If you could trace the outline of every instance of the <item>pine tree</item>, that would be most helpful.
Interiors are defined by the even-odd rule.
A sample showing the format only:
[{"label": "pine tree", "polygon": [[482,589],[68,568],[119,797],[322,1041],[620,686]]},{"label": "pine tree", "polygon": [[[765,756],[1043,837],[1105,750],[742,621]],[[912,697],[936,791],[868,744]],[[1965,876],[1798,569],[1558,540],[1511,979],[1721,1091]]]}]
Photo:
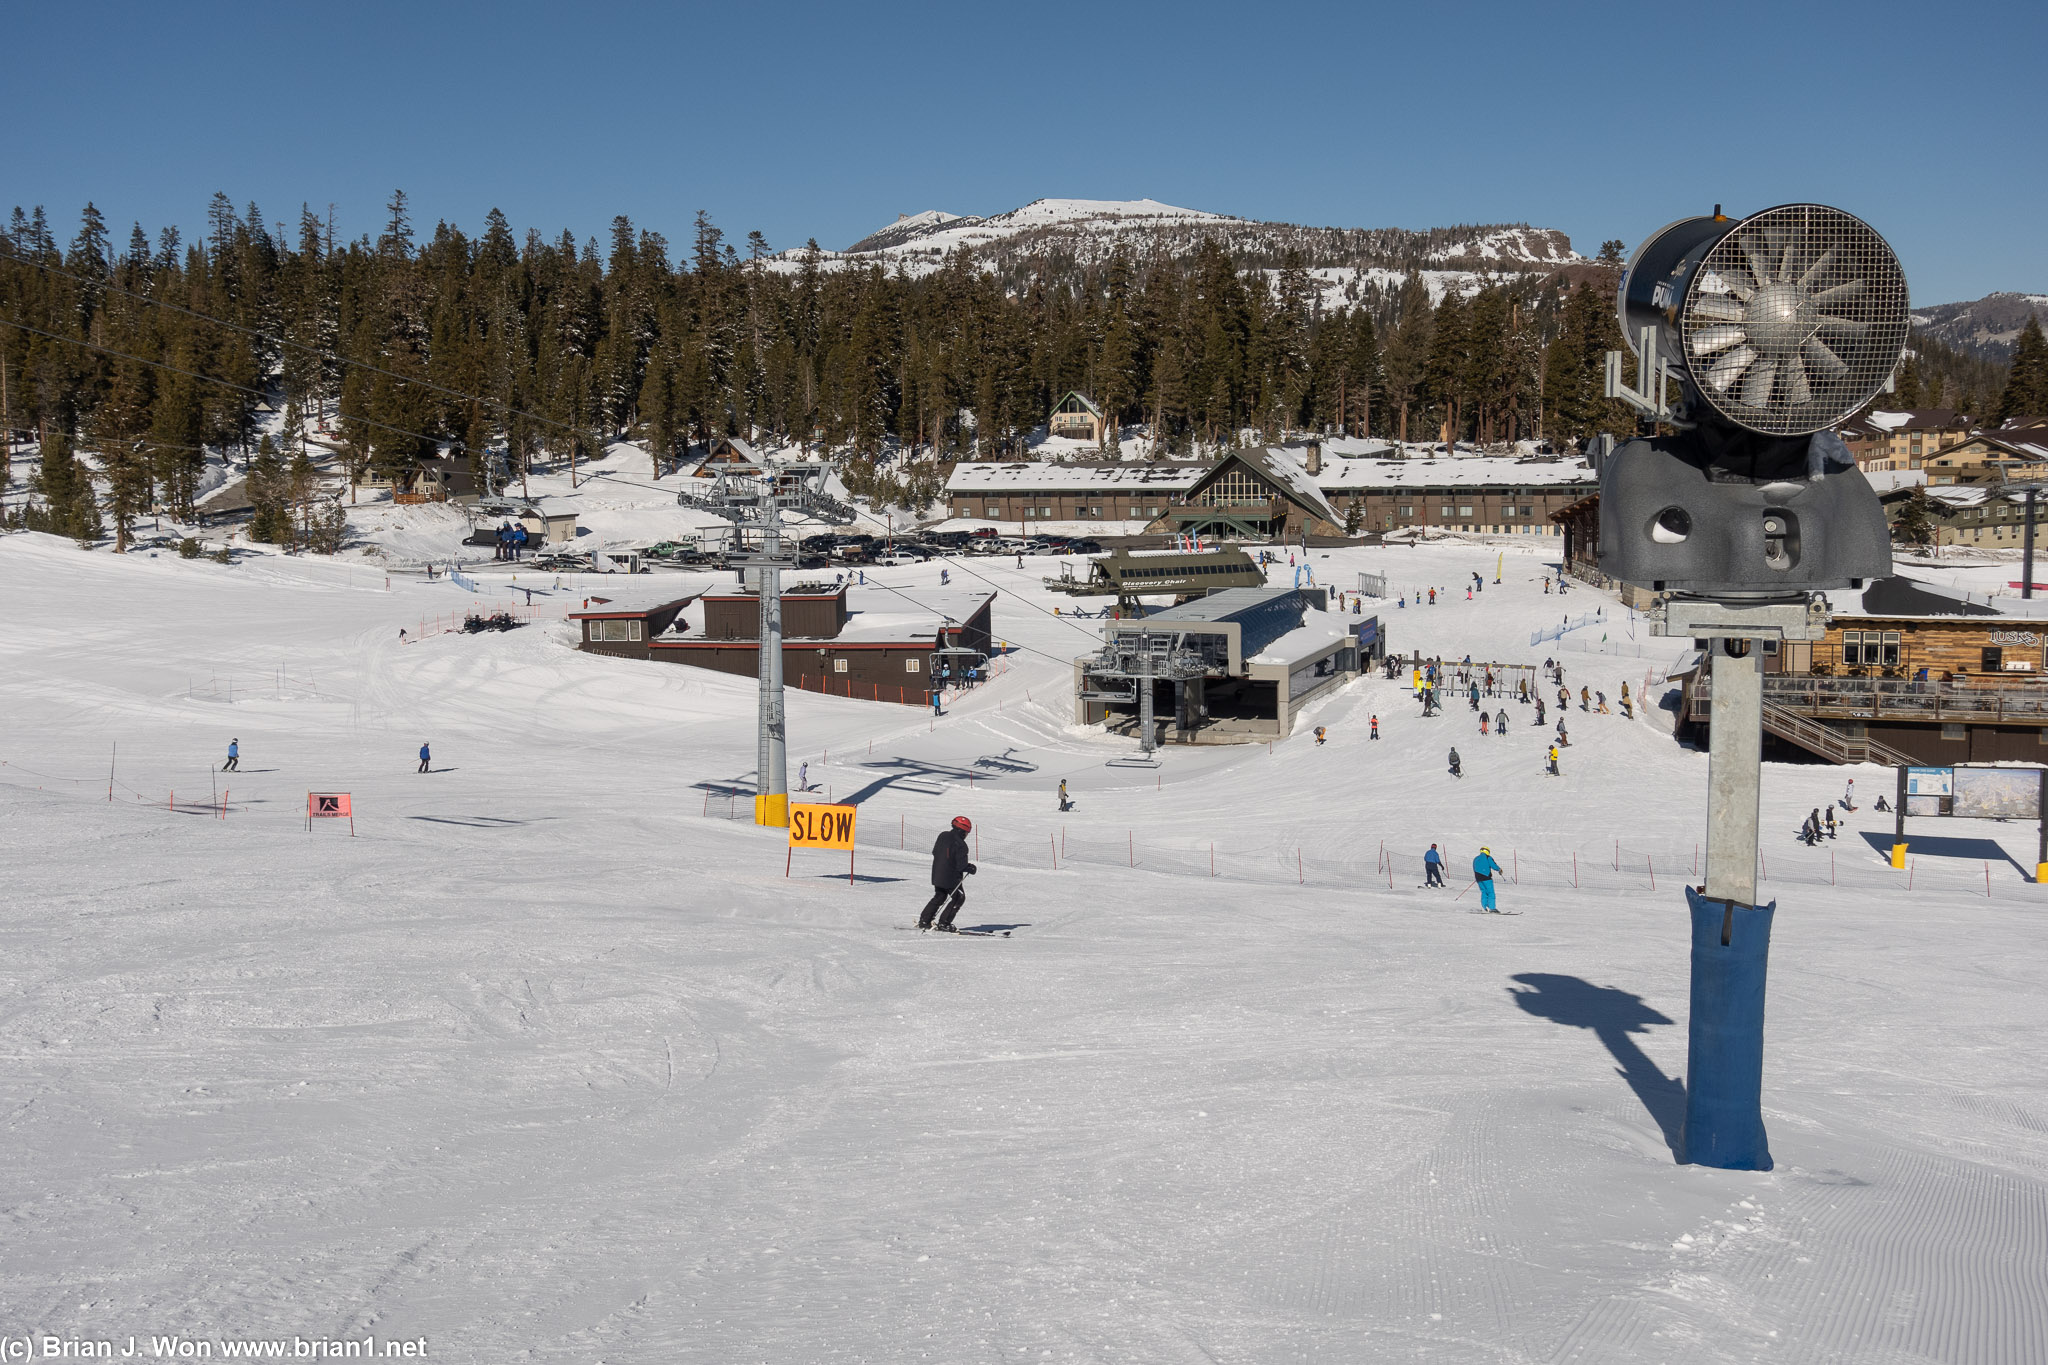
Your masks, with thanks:
[{"label": "pine tree", "polygon": [[1924,548],[1933,544],[1936,531],[1932,513],[1931,500],[1923,487],[1915,487],[1901,505],[1893,526],[1893,538],[1908,545]]},{"label": "pine tree", "polygon": [[53,432],[43,445],[41,471],[32,484],[32,489],[43,497],[42,506],[26,509],[23,520],[27,528],[86,541],[97,539],[102,531],[93,479],[73,456],[70,436]]},{"label": "pine tree", "polygon": [[2048,342],[2044,337],[2038,315],[2030,315],[2016,343],[2009,374],[1998,404],[1996,418],[2001,423],[2016,418],[2048,419]]},{"label": "pine tree", "polygon": [[283,545],[291,543],[291,518],[286,506],[288,495],[283,464],[269,435],[261,436],[246,482],[246,492],[253,510],[248,532],[251,541]]}]

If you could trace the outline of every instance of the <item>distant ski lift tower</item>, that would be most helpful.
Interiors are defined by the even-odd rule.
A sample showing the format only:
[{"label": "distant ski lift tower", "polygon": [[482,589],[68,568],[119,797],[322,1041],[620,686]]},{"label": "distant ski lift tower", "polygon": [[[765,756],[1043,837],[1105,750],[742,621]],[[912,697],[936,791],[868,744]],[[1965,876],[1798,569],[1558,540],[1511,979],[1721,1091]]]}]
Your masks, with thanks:
[{"label": "distant ski lift tower", "polygon": [[782,517],[785,513],[835,524],[848,524],[858,516],[854,508],[831,497],[824,489],[830,465],[762,460],[759,474],[720,472],[708,493],[679,492],[677,503],[730,520],[743,543],[749,530],[759,535],[756,556],[738,562],[743,570],[754,570],[759,602],[758,707],[756,824],[787,828],[788,814],[781,602],[781,570],[796,567],[783,553]]}]

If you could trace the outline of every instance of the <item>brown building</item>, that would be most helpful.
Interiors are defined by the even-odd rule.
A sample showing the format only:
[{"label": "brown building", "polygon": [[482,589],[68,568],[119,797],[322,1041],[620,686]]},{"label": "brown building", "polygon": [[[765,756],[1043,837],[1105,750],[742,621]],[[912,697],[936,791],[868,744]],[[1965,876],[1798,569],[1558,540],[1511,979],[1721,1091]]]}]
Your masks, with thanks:
[{"label": "brown building", "polygon": [[1925,461],[1930,486],[1962,485],[2048,477],[2048,428],[2036,427],[1974,432]]},{"label": "brown building", "polygon": [[1869,411],[1843,425],[1839,432],[1861,469],[1872,471],[1919,469],[1941,451],[1967,438],[1971,429],[1969,418],[1950,409],[1921,409],[1902,411]]},{"label": "brown building", "polygon": [[[1824,640],[1810,643],[1765,643],[1765,730],[1772,749],[1795,749],[1839,762],[1942,764],[1999,761],[2048,762],[2048,599],[1987,598],[1897,576],[1873,582],[1860,593],[1830,593],[1838,605]],[[1685,678],[1681,717],[1703,734],[1711,723],[1711,679],[1702,668]]]},{"label": "brown building", "polygon": [[[783,594],[784,672],[786,686],[869,700],[928,706],[934,674],[956,684],[971,664],[984,669],[992,648],[992,592],[917,591],[915,603],[896,593],[837,585],[797,584]],[[677,663],[748,677],[757,676],[759,603],[755,593],[721,590],[635,610],[593,600],[592,609],[570,615],[582,623],[583,649],[591,652]]]},{"label": "brown building", "polygon": [[1177,498],[1204,473],[1207,466],[1193,462],[1111,463],[1018,461],[997,463],[962,463],[954,466],[946,488],[953,517],[1016,523],[1024,530],[1035,522],[1151,522],[1162,516]]}]

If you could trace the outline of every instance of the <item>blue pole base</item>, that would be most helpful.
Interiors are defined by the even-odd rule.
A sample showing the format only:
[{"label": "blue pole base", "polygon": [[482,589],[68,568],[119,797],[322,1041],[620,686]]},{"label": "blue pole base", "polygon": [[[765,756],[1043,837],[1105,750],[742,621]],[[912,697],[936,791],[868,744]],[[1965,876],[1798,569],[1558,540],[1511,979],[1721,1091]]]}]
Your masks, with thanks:
[{"label": "blue pole base", "polygon": [[1692,934],[1688,1067],[1682,1161],[1729,1170],[1771,1170],[1773,1165],[1761,1114],[1764,1006],[1770,935],[1776,902],[1758,906],[1707,898],[1693,887],[1686,887]]}]

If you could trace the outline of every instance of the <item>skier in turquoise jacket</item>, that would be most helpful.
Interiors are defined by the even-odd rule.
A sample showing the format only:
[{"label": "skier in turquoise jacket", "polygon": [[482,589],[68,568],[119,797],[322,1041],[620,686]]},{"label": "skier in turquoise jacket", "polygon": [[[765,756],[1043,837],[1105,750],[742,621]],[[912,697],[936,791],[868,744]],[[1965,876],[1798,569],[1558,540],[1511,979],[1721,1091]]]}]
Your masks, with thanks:
[{"label": "skier in turquoise jacket", "polygon": [[1482,848],[1473,863],[1473,874],[1480,891],[1481,907],[1484,912],[1499,913],[1495,898],[1493,878],[1503,870],[1493,858],[1488,848]]}]

